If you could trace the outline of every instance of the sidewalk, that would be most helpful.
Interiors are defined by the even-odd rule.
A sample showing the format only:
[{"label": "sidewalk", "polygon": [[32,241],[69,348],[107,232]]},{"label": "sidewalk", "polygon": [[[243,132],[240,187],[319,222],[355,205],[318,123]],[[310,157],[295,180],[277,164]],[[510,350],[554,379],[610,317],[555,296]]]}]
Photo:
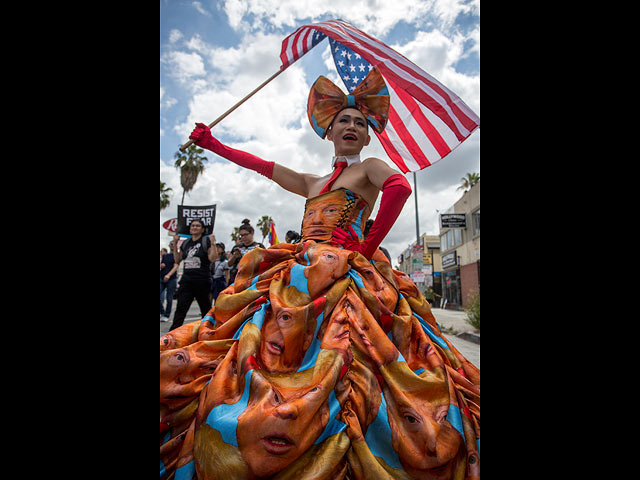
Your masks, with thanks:
[{"label": "sidewalk", "polygon": [[[467,359],[477,367],[480,368],[480,344],[465,339],[458,336],[467,333],[475,334],[479,343],[479,332],[475,331],[465,320],[467,315],[464,312],[451,310],[444,310],[437,308],[433,308],[432,312],[445,336]],[[184,323],[189,323],[201,319],[199,308],[194,300],[188,312]],[[168,332],[173,320],[173,310],[169,322],[160,322],[160,337]],[[175,311],[176,302],[174,300],[173,309]]]},{"label": "sidewalk", "polygon": [[467,314],[461,311],[449,310],[443,310],[439,308],[432,308],[432,312],[445,337],[473,364],[480,369],[480,332],[474,329],[471,325],[466,322]]}]

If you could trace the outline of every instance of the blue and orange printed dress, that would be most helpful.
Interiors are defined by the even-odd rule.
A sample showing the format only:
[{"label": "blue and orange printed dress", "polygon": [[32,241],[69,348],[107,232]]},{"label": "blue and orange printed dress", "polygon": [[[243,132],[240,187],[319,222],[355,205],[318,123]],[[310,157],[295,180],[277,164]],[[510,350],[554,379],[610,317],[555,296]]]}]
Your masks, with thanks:
[{"label": "blue and orange printed dress", "polygon": [[202,321],[185,324],[160,338],[160,470],[162,479],[389,479],[479,479],[480,411],[480,372],[443,336],[425,299],[406,274],[392,269],[386,257],[379,250],[370,262],[359,253],[329,245],[333,229],[351,226],[361,235],[367,202],[347,189],[337,189],[306,201],[301,244],[280,243],[269,248],[249,251],[240,262],[235,283],[224,290]]}]

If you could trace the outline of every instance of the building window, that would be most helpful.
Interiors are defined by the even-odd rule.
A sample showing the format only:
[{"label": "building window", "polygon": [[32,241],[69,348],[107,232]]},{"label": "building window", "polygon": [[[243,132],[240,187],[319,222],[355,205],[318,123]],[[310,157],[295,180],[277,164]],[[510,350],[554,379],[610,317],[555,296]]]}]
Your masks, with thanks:
[{"label": "building window", "polygon": [[462,234],[461,229],[457,228],[453,230],[453,246],[457,246],[462,244]]},{"label": "building window", "polygon": [[476,236],[480,235],[480,209],[479,209],[472,214],[473,231],[473,235]]},{"label": "building window", "polygon": [[441,245],[441,252],[455,248],[457,246],[462,245],[462,229],[458,228],[449,230],[440,237]]}]

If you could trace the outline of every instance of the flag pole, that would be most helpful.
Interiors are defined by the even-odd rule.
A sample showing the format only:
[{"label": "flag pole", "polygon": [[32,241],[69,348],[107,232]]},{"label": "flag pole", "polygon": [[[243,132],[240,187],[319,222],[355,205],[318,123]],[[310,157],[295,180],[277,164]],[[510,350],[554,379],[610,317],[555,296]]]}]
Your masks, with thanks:
[{"label": "flag pole", "polygon": [[[210,124],[209,123],[209,128],[212,128],[227,116],[241,105],[258,91],[284,71],[284,69],[280,69],[266,80],[260,85],[247,95],[241,100],[220,116]],[[192,143],[193,145],[193,140],[190,140],[180,147],[179,150],[183,153]]]}]

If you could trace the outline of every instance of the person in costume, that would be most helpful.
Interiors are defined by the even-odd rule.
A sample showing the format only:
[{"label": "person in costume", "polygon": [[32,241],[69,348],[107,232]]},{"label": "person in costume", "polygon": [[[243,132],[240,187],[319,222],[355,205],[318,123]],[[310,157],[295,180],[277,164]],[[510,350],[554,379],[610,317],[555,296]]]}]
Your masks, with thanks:
[{"label": "person in costume", "polygon": [[[370,143],[369,127],[380,133],[385,129],[389,108],[389,90],[375,67],[349,96],[322,76],[311,87],[307,108],[309,122],[317,135],[334,143],[333,172],[324,176],[299,172],[221,144],[204,124],[198,123],[190,137],[199,146],[269,178],[288,191],[306,197],[299,244],[283,243],[248,251],[239,262],[235,281],[221,292],[214,307],[200,321],[186,324],[161,337],[161,478],[190,479],[437,479],[470,480],[479,478],[479,372],[441,333],[426,299],[407,275],[392,269],[389,260],[378,248],[398,216],[412,190],[404,177],[378,158],[359,159],[362,149]],[[366,237],[362,233],[381,191],[380,210]]]},{"label": "person in costume", "polygon": [[[411,188],[403,175],[389,167],[384,161],[373,157],[360,161],[361,150],[372,141],[368,131],[368,125],[381,134],[388,119],[389,98],[388,91],[383,79],[377,69],[373,69],[351,95],[346,95],[328,79],[322,76],[313,84],[308,101],[308,118],[317,135],[333,142],[335,155],[332,161],[333,173],[323,176],[307,173],[300,173],[274,162],[266,161],[248,153],[227,147],[214,138],[206,125],[198,123],[189,138],[198,146],[212,151],[243,167],[256,171],[277,183],[286,190],[310,199],[306,207],[302,228],[303,240],[331,241],[363,254],[367,259],[371,258],[399,215],[406,200],[411,193]],[[360,243],[362,228],[371,213],[380,190],[382,194],[380,209],[381,213],[373,224],[365,241]],[[329,192],[339,192],[325,197],[319,195]]]}]

